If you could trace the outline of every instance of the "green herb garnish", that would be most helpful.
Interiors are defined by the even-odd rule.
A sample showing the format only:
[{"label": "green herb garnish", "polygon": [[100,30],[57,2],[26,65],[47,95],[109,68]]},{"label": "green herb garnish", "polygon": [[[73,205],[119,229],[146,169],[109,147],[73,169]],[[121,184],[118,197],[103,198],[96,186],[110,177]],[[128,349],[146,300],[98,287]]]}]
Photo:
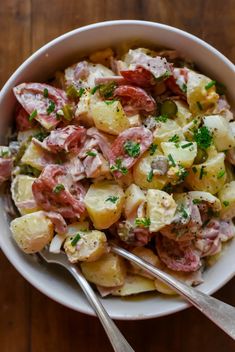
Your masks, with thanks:
[{"label": "green herb garnish", "polygon": [[46,87],[43,91],[43,96],[46,98],[48,98],[48,90]]},{"label": "green herb garnish", "polygon": [[225,170],[220,170],[222,171],[219,171],[217,175],[217,179],[218,179],[222,178],[225,174]]},{"label": "green herb garnish", "polygon": [[152,143],[149,148],[150,154],[151,156],[154,155],[155,151],[157,150],[158,146],[157,144]]},{"label": "green herb garnish", "polygon": [[179,210],[179,211],[184,219],[187,219],[189,216],[188,212],[186,210],[183,205],[182,203]]},{"label": "green herb garnish", "polygon": [[147,181],[150,182],[152,181],[153,177],[153,169],[151,169],[147,176]]},{"label": "green herb garnish", "polygon": [[133,141],[129,140],[125,142],[123,146],[124,151],[130,156],[135,158],[139,156],[140,152],[140,143],[137,143]]},{"label": "green herb garnish", "polygon": [[216,85],[216,81],[212,80],[212,81],[208,83],[205,87],[206,91],[207,90]]},{"label": "green herb garnish", "polygon": [[63,184],[58,184],[53,188],[53,192],[57,194],[64,190],[65,190],[65,188]]},{"label": "green herb garnish", "polygon": [[184,149],[189,147],[193,145],[193,144],[194,143],[190,142],[186,144],[184,144],[180,147]]},{"label": "green herb garnish", "polygon": [[220,95],[224,95],[226,92],[226,86],[222,83],[216,82],[216,92]]},{"label": "green herb garnish", "polygon": [[223,205],[226,207],[229,206],[229,201],[225,201],[227,200],[223,201]]},{"label": "green herb garnish", "polygon": [[184,181],[187,176],[188,176],[189,172],[181,165],[179,165],[179,169],[176,173],[176,177],[177,176],[179,181]]},{"label": "green herb garnish", "polygon": [[49,105],[47,109],[47,113],[50,115],[55,109],[55,104],[51,99],[49,102]]},{"label": "green herb garnish", "polygon": [[81,238],[81,236],[78,232],[73,238],[71,241],[71,244],[73,247],[76,246],[76,245]]},{"label": "green herb garnish", "polygon": [[202,179],[205,174],[206,176],[207,172],[204,171],[205,166],[202,166],[200,170],[199,180],[200,179]]},{"label": "green herb garnish", "polygon": [[42,142],[48,135],[48,133],[46,132],[41,131],[41,132],[36,133],[33,137]]},{"label": "green herb garnish", "polygon": [[91,93],[93,96],[100,87],[100,85],[98,85],[94,87],[91,89]]},{"label": "green herb garnish", "polygon": [[185,94],[187,91],[187,86],[184,82],[181,88],[181,89]]},{"label": "green herb garnish", "polygon": [[117,86],[116,83],[112,82],[106,84],[102,84],[98,86],[100,87],[96,89],[100,89],[99,90],[100,95],[106,99],[111,98],[113,95],[114,91]]},{"label": "green herb garnish", "polygon": [[202,127],[198,129],[198,130],[194,132],[194,139],[196,142],[199,148],[204,149],[206,149],[211,146],[213,138],[211,133],[207,127],[206,126],[202,126]]},{"label": "green herb garnish", "polygon": [[175,135],[168,140],[170,142],[178,143],[180,140],[179,136],[175,134]]},{"label": "green herb garnish", "polygon": [[114,165],[110,165],[110,168],[111,172],[119,171],[120,172],[124,175],[126,175],[128,173],[128,169],[127,168],[122,166],[122,160],[119,158],[117,158],[115,163]]},{"label": "green herb garnish", "polygon": [[95,157],[97,154],[96,152],[88,151],[86,153],[87,156]]},{"label": "green herb garnish", "polygon": [[135,225],[139,225],[145,227],[149,227],[151,223],[150,218],[136,218],[135,221]]},{"label": "green herb garnish", "polygon": [[116,203],[119,198],[120,197],[114,196],[110,196],[104,201],[108,202],[107,201],[113,202],[111,203]]},{"label": "green herb garnish", "polygon": [[173,167],[177,166],[176,165],[175,161],[170,153],[168,156],[168,158]]},{"label": "green herb garnish", "polygon": [[9,150],[4,150],[6,151],[2,150],[0,153],[0,156],[3,158],[10,155],[10,154]]},{"label": "green herb garnish", "polygon": [[162,115],[155,117],[155,121],[158,122],[164,122],[165,123],[168,119],[167,115]]},{"label": "green herb garnish", "polygon": [[202,105],[198,100],[196,103],[199,110],[202,111],[203,109]]},{"label": "green herb garnish", "polygon": [[104,101],[106,105],[111,105],[117,101],[118,100],[108,100]]},{"label": "green herb garnish", "polygon": [[193,168],[192,166],[192,170],[195,175],[197,172],[197,168],[194,166]]},{"label": "green herb garnish", "polygon": [[35,110],[30,114],[28,119],[30,120],[28,121],[32,121],[37,115],[37,110]]},{"label": "green herb garnish", "polygon": [[196,205],[201,203],[203,201],[199,199],[193,199],[193,204],[195,204]]}]

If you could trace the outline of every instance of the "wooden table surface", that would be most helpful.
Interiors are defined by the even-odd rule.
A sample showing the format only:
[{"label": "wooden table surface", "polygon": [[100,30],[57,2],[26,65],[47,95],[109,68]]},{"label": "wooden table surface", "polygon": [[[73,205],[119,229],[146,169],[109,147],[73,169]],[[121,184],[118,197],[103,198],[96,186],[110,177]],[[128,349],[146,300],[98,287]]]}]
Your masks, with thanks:
[{"label": "wooden table surface", "polygon": [[[65,32],[84,25],[100,21],[118,19],[137,19],[155,21],[175,26],[198,36],[213,45],[234,62],[235,58],[235,0],[229,0],[123,0],[66,0],[0,0],[0,88],[10,75],[30,54],[50,40]],[[27,283],[9,263],[4,255],[0,252],[0,352],[64,352],[75,351],[88,352],[93,351],[108,352],[112,350],[100,324],[97,319],[70,310],[52,301]],[[233,341],[220,331],[193,307],[182,312],[166,317],[144,321],[116,322],[136,352],[189,352],[207,351],[220,352],[230,352],[235,351],[235,345]],[[235,306],[235,278],[214,296]]]}]

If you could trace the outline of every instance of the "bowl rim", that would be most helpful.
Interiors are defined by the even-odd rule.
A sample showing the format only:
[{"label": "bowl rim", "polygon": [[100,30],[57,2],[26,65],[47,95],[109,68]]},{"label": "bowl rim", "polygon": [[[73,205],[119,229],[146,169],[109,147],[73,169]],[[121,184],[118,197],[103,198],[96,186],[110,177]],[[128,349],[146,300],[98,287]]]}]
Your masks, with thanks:
[{"label": "bowl rim", "polygon": [[[157,22],[137,20],[112,20],[110,21],[105,21],[94,23],[77,28],[67,32],[53,39],[38,49],[32,54],[13,72],[0,91],[0,106],[6,93],[7,93],[13,82],[20,72],[26,68],[29,63],[30,63],[42,54],[47,52],[48,49],[54,46],[58,43],[65,40],[70,37],[86,31],[92,29],[109,26],[131,25],[146,26],[156,28],[164,29],[169,32],[178,34],[204,47],[211,52],[227,65],[232,70],[235,72],[235,67],[232,62],[214,47],[203,40],[192,34],[178,28]],[[95,316],[94,312],[87,309],[87,305],[79,307],[79,310],[67,301],[59,298],[56,294],[52,294],[39,282],[28,273],[23,264],[10,255],[10,252],[4,242],[4,238],[0,236],[0,247],[9,261],[22,276],[33,286],[48,297],[57,302],[67,307],[88,315]],[[190,304],[182,300],[177,307],[170,308],[165,312],[159,313],[155,312],[139,316],[137,313],[121,317],[113,314],[109,314],[112,318],[120,320],[142,320],[164,316],[178,312],[190,306]],[[228,275],[213,289],[207,290],[206,294],[211,294],[217,291],[229,281],[235,274],[235,270]]]}]

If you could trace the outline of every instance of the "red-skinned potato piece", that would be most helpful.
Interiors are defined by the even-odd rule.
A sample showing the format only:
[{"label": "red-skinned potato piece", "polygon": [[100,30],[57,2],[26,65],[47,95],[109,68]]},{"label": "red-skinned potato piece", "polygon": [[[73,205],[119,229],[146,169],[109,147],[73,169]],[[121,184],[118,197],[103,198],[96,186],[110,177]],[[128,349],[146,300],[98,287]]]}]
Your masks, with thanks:
[{"label": "red-skinned potato piece", "polygon": [[13,88],[13,90],[16,97],[19,102],[29,115],[33,113],[35,114],[34,119],[38,121],[43,127],[49,130],[55,128],[58,124],[60,122],[56,115],[57,111],[63,109],[64,105],[69,103],[66,94],[63,90],[53,87],[47,84],[35,83],[23,83]]},{"label": "red-skinned potato piece", "polygon": [[23,107],[18,107],[17,111],[16,112],[16,125],[17,131],[26,131],[33,128],[35,125],[35,121],[30,121],[29,119],[29,115],[25,110]]},{"label": "red-skinned potato piece", "polygon": [[144,89],[137,87],[136,87],[129,85],[124,85],[116,88],[114,92],[114,96],[120,98],[121,102],[124,107],[130,107],[129,106],[134,110],[132,111],[140,112],[153,113],[156,109],[156,103],[152,96],[147,93]]},{"label": "red-skinned potato piece", "polygon": [[78,183],[69,188],[63,181],[69,178],[69,175],[66,170],[65,167],[57,165],[47,165],[41,174],[38,179],[35,180],[32,186],[33,194],[37,204],[45,211],[51,211],[56,212],[60,214],[65,218],[79,218],[82,213],[84,212],[85,208],[83,201],[84,194],[81,185],[77,182]]},{"label": "red-skinned potato piece", "polygon": [[137,85],[137,86],[145,88],[153,86],[156,82],[152,73],[143,67],[136,67],[135,69],[131,70],[124,70],[120,71],[121,74],[124,78],[127,81],[131,84]]},{"label": "red-skinned potato piece", "polygon": [[[153,138],[152,134],[147,128],[141,127],[135,127],[127,129],[123,132],[117,137],[112,145],[111,152],[111,156],[109,160],[110,165],[115,165],[117,159],[121,159],[121,163],[123,168],[130,169],[134,165],[139,158],[150,146],[152,142]],[[137,156],[130,156],[125,150],[125,142],[133,142],[139,144],[139,152]],[[114,175],[117,177],[121,177],[122,173],[115,170]]]}]

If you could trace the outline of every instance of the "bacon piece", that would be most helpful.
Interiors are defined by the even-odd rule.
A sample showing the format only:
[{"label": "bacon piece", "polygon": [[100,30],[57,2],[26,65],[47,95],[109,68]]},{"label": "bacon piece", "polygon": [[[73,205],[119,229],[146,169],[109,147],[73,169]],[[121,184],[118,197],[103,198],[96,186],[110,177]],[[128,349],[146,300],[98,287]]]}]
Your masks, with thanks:
[{"label": "bacon piece", "polygon": [[118,86],[114,91],[114,96],[120,98],[125,110],[131,110],[128,112],[133,114],[140,112],[153,113],[156,109],[156,103],[152,96],[151,96],[144,90],[142,88],[136,87],[129,85]]},{"label": "bacon piece", "polygon": [[122,221],[118,223],[117,230],[118,235],[121,240],[127,244],[134,246],[145,246],[150,240],[152,236],[152,235],[147,228],[137,227],[128,221]]},{"label": "bacon piece", "polygon": [[156,242],[156,247],[158,254],[160,258],[166,265],[170,269],[177,271],[189,272],[198,270],[201,266],[200,257],[198,253],[190,247],[187,243],[183,243],[179,244],[178,242],[171,240],[163,236],[159,235]]},{"label": "bacon piece", "polygon": [[[79,218],[82,213],[84,212],[85,208],[83,201],[81,199],[81,189],[78,183],[74,185],[68,187],[62,181],[66,180],[68,174],[67,173],[65,167],[56,165],[47,165],[41,174],[38,179],[35,180],[32,186],[33,195],[37,203],[43,210],[48,211],[52,211],[56,212],[60,214],[65,218]],[[55,193],[55,187],[62,183],[65,188]]]},{"label": "bacon piece", "polygon": [[80,159],[76,156],[70,159],[62,165],[66,168],[68,174],[69,174],[72,179],[72,183],[75,183],[85,178],[84,166],[83,165]]},{"label": "bacon piece", "polygon": [[7,180],[11,177],[11,173],[13,168],[13,160],[10,158],[0,158],[0,184]]},{"label": "bacon piece", "polygon": [[61,234],[62,234],[66,233],[67,229],[67,225],[64,219],[60,214],[56,212],[51,211],[49,212],[44,212],[45,216],[49,218],[51,220],[54,225],[55,231]]},{"label": "bacon piece", "polygon": [[19,102],[29,115],[35,112],[35,118],[44,128],[49,129],[55,128],[56,125],[60,122],[57,118],[56,112],[62,109],[65,104],[68,104],[68,100],[65,91],[53,87],[47,84],[35,83],[23,83],[13,88],[14,93],[16,97]]},{"label": "bacon piece", "polygon": [[111,145],[108,139],[103,133],[99,132],[96,128],[93,127],[87,130],[87,135],[95,139],[96,140],[99,147],[105,158],[109,160],[111,157]]},{"label": "bacon piece", "polygon": [[88,156],[84,159],[83,163],[85,171],[87,177],[90,177],[95,178],[105,174],[108,174],[109,172],[109,168],[107,164],[109,164],[107,162],[100,153],[96,153],[96,156]]},{"label": "bacon piece", "polygon": [[79,158],[83,159],[87,156],[87,152],[91,151],[92,150],[97,147],[98,147],[97,139],[93,138],[91,138],[87,137],[83,145],[79,151],[78,156]]},{"label": "bacon piece", "polygon": [[152,86],[156,84],[156,80],[154,78],[153,74],[148,70],[142,67],[137,67],[136,69],[132,70],[123,70],[120,72],[123,77],[129,84],[133,84],[138,86],[140,87],[147,88]]},{"label": "bacon piece", "polygon": [[35,121],[29,121],[29,114],[25,111],[23,107],[20,107],[16,113],[16,127],[18,131],[25,131],[31,129],[35,126]]},{"label": "bacon piece", "polygon": [[[129,169],[135,164],[138,159],[150,146],[152,142],[153,138],[152,134],[147,128],[141,127],[134,127],[128,129],[124,131],[117,137],[112,145],[111,150],[111,156],[109,159],[111,165],[116,165],[116,160],[120,158],[122,162],[122,167]],[[136,157],[129,156],[126,152],[124,148],[124,144],[129,141],[139,143],[140,147],[140,151],[138,156]],[[115,176],[119,178],[123,174],[115,170]]]},{"label": "bacon piece", "polygon": [[186,97],[186,93],[184,87],[187,85],[188,75],[189,70],[186,68],[174,68],[172,72],[173,72],[173,75],[169,77],[166,81],[166,84],[169,89],[175,94],[180,96],[185,99]]},{"label": "bacon piece", "polygon": [[65,69],[65,77],[66,85],[70,85],[74,83],[76,83],[80,80],[83,80],[88,78],[89,72],[88,62],[86,61],[82,61]]},{"label": "bacon piece", "polygon": [[59,128],[55,130],[51,131],[50,135],[44,139],[43,143],[42,143],[50,152],[55,153],[62,152],[60,151],[71,152],[77,154],[79,151],[85,140],[86,136],[86,129],[83,127],[78,127],[71,125],[70,125],[63,128]]},{"label": "bacon piece", "polygon": [[232,221],[233,220],[225,221],[220,220],[219,222],[220,226],[219,235],[221,242],[225,242],[229,240],[235,236],[235,227]]}]

